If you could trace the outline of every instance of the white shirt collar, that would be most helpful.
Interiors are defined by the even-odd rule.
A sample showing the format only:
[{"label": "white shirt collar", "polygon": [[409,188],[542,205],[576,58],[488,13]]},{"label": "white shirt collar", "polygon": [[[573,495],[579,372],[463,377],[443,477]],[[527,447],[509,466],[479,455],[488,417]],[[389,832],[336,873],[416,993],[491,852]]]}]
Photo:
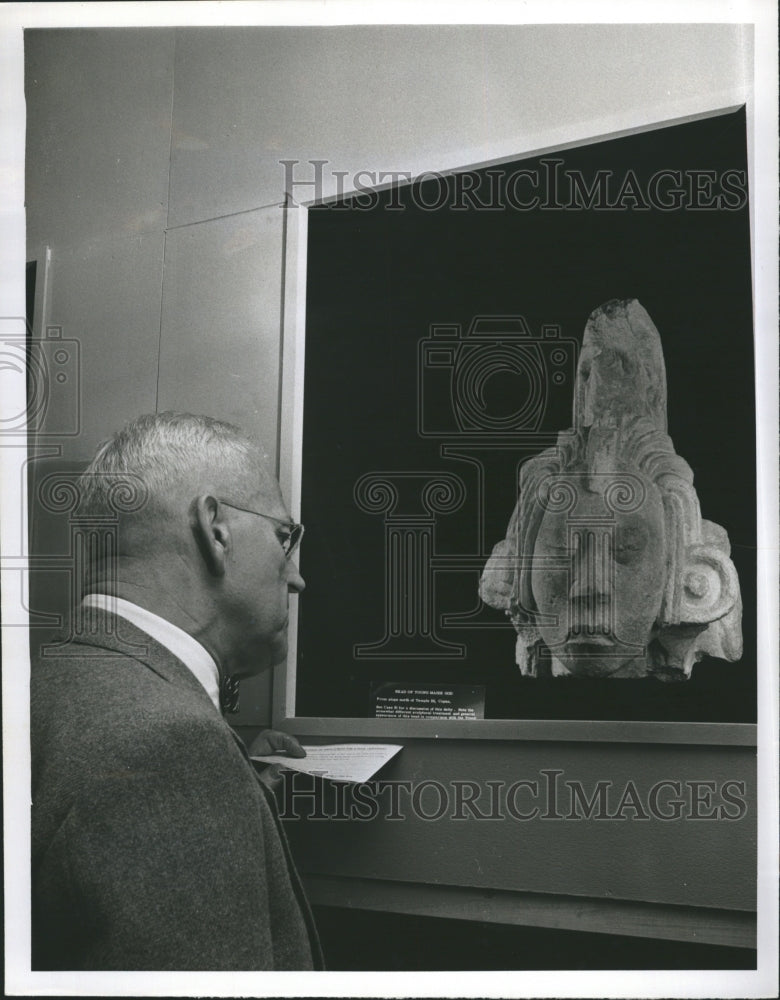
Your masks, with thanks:
[{"label": "white shirt collar", "polygon": [[85,596],[81,604],[121,616],[135,625],[161,644],[184,663],[205,689],[218,711],[221,711],[219,697],[219,675],[216,663],[210,653],[194,638],[186,632],[168,621],[142,607],[121,598],[98,593],[94,593]]}]

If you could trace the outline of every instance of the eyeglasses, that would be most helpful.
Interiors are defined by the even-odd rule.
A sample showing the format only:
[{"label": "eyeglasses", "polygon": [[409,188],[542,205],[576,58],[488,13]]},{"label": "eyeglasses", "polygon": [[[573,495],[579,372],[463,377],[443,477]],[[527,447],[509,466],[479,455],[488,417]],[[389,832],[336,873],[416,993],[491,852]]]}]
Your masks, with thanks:
[{"label": "eyeglasses", "polygon": [[287,558],[291,558],[298,547],[304,534],[304,524],[284,520],[247,508],[239,506],[222,498],[216,498],[222,503],[234,509],[259,516],[276,524],[289,531],[288,537],[278,540]]}]

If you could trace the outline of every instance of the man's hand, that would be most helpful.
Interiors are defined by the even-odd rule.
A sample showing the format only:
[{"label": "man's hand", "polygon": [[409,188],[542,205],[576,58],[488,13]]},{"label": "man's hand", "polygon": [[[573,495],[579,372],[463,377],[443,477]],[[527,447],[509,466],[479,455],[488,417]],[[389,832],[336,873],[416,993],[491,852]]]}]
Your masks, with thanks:
[{"label": "man's hand", "polygon": [[302,758],[306,756],[306,752],[299,742],[293,735],[283,732],[270,729],[261,732],[253,741],[249,749],[250,757],[278,754],[286,754],[294,758]]},{"label": "man's hand", "polygon": [[[280,753],[296,758],[306,757],[306,752],[295,737],[290,734],[274,730],[263,730],[253,741],[249,749],[249,757],[264,756]],[[264,765],[256,761],[255,768],[259,778],[274,795],[279,795],[283,782],[282,769],[283,765],[277,764]]]}]

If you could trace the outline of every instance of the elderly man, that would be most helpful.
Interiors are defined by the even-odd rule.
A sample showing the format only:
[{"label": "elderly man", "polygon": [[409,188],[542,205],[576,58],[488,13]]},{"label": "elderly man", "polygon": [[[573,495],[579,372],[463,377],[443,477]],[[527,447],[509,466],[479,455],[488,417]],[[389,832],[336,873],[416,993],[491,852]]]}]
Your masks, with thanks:
[{"label": "elderly man", "polygon": [[[33,833],[33,969],[217,970],[308,969],[322,965],[312,918],[269,791],[259,779],[240,740],[223,719],[219,703],[234,694],[238,678],[260,673],[285,657],[289,593],[300,593],[305,586],[292,557],[303,528],[293,523],[261,452],[234,427],[205,417],[167,413],[138,418],[101,448],[81,479],[81,514],[100,519],[122,507],[116,552],[94,567],[70,640],[33,661],[31,690]],[[268,732],[259,749],[303,753],[294,738]]]}]

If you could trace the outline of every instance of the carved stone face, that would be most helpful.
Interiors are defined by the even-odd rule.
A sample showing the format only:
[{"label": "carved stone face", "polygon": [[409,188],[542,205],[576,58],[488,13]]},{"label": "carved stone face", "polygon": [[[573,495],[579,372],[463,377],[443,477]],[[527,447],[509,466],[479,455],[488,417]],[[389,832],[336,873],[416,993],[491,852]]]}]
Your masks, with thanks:
[{"label": "carved stone face", "polygon": [[634,497],[626,503],[626,477],[619,474],[594,479],[583,476],[561,475],[551,481],[549,497],[535,543],[530,585],[540,617],[537,628],[554,658],[571,674],[590,676],[645,676],[647,663],[645,655],[661,606],[667,574],[663,503],[658,488],[645,477],[631,473]]},{"label": "carved stone face", "polygon": [[[517,629],[516,661],[524,677],[544,676],[550,656],[553,675],[572,674],[596,677],[654,677],[663,681],[689,678],[694,665],[706,655],[736,661],[742,652],[740,591],[725,530],[701,518],[690,467],[676,452],[667,432],[666,381],[660,337],[650,317],[637,301],[614,299],[591,313],[584,334],[574,394],[574,427],[559,434],[556,445],[525,461],[520,471],[520,494],[505,538],[496,544],[479,582],[482,601],[508,615]],[[644,476],[639,470],[648,470],[665,492]]]}]

